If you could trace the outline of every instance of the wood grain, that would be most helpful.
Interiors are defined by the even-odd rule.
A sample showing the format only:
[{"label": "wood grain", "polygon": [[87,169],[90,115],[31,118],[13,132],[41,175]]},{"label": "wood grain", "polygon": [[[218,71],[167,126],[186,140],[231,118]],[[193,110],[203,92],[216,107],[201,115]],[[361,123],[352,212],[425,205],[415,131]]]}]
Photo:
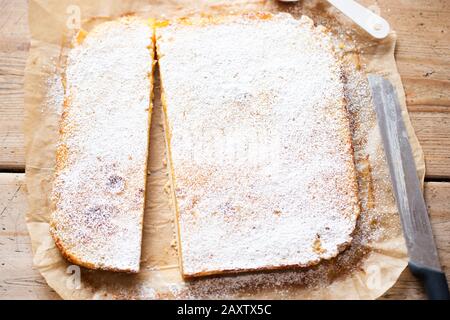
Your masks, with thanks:
[{"label": "wood grain", "polygon": [[[32,257],[30,239],[25,225],[26,201],[26,192],[24,182],[24,174],[0,173],[0,298],[52,299],[58,297],[54,291],[49,288],[40,274],[32,268]],[[425,195],[442,264],[449,280],[450,278],[450,220],[450,183],[436,182],[425,183]],[[382,297],[386,299],[421,299],[426,297],[421,285],[406,269],[396,284]]]},{"label": "wood grain", "polygon": [[58,298],[58,295],[48,286],[43,278],[38,271],[33,269],[32,262],[32,256],[30,239],[25,222],[25,215],[27,208],[26,192],[24,182],[24,174],[0,173],[0,299],[49,299]]},{"label": "wood grain", "polygon": [[425,0],[417,1],[413,0],[401,1],[384,0],[374,1],[366,0],[361,2],[369,6],[375,3],[381,9],[381,13],[390,23],[392,28],[397,32],[398,38],[395,57],[405,90],[407,103],[412,123],[424,151],[426,161],[427,179],[450,179],[450,0]]},{"label": "wood grain", "polygon": [[[404,84],[408,106],[412,122],[425,153],[428,179],[450,179],[450,0],[360,0],[364,4],[379,8],[398,35],[398,44],[396,50],[397,65]],[[23,106],[23,78],[29,43],[26,0],[0,0],[0,171],[23,170],[25,165],[24,138],[22,132]],[[32,257],[29,237],[25,225],[26,200],[23,174],[0,173],[0,298],[50,299],[59,297],[50,289],[37,271],[32,269]],[[425,194],[442,263],[449,279],[450,257],[450,183],[438,182],[427,182],[425,188]],[[425,297],[422,287],[406,269],[396,285],[383,296],[384,299],[421,299]]]},{"label": "wood grain", "polygon": [[425,159],[427,174],[427,179],[448,179],[450,174],[450,107],[448,112],[441,112],[437,111],[431,112],[410,112],[410,117],[414,128],[423,149],[425,155]]},{"label": "wood grain", "polygon": [[[425,184],[425,198],[431,221],[437,247],[442,267],[446,274],[450,286],[450,240],[449,236],[450,232],[450,182],[429,182]],[[421,285],[413,276],[407,268],[402,274],[396,285],[383,295],[382,299],[426,299],[425,293]]]},{"label": "wood grain", "polygon": [[[386,17],[398,34],[398,43],[396,54],[398,68],[402,78],[414,127],[424,149],[427,162],[427,177],[450,179],[450,138],[448,125],[450,106],[450,0],[404,0],[400,1],[380,0],[362,0],[363,4],[380,9],[382,15]],[[22,128],[23,106],[23,76],[29,45],[29,37],[27,19],[27,0],[0,0],[1,15],[0,22],[0,170],[24,170],[25,162]],[[432,118],[436,119],[435,123],[430,122]]]},{"label": "wood grain", "polygon": [[1,14],[0,19],[0,169],[15,169],[23,170],[25,161],[24,142],[24,137],[22,131],[23,105],[23,81],[24,71],[29,45],[27,14],[27,4],[25,0],[6,1],[0,0],[0,10]]}]

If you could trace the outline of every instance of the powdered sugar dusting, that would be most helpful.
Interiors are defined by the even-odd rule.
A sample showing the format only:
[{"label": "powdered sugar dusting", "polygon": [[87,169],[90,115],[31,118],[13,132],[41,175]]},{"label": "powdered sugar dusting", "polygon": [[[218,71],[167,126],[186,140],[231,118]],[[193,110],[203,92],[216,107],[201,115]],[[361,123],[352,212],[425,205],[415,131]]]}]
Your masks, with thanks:
[{"label": "powdered sugar dusting", "polygon": [[142,226],[148,142],[152,62],[153,52],[151,27],[144,22],[135,18],[123,18],[117,21],[103,23],[90,32],[83,42],[69,52],[65,76],[65,106],[62,119],[60,137],[57,153],[57,165],[53,193],[56,206],[51,219],[51,229],[57,244],[69,259],[86,266],[95,268],[138,272],[140,259]]},{"label": "powdered sugar dusting", "polygon": [[331,39],[307,17],[297,20],[286,14],[279,14],[268,19],[252,16],[232,18],[217,24],[195,25],[175,24],[157,31],[157,44],[171,137],[170,142],[179,211],[179,222],[183,271],[185,275],[208,274],[234,270],[268,269],[294,265],[307,266],[335,256],[350,242],[359,211],[348,121],[344,103],[344,88],[339,60],[334,55]]},{"label": "powdered sugar dusting", "polygon": [[41,109],[42,113],[46,112],[50,112],[56,114],[60,116],[62,112],[63,107],[64,93],[64,89],[61,77],[59,73],[56,72],[46,80],[46,85],[48,89],[44,105],[45,109]]}]

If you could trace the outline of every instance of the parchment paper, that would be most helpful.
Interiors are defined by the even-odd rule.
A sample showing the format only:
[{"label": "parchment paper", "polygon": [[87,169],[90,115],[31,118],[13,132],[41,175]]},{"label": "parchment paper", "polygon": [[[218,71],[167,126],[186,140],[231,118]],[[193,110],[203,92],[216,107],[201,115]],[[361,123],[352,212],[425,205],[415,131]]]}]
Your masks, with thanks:
[{"label": "parchment paper", "polygon": [[[301,1],[295,4],[280,4],[274,1],[247,0],[241,1],[189,1],[183,0],[161,1],[136,0],[132,1],[106,0],[55,1],[29,0],[29,19],[31,38],[31,48],[25,76],[25,91],[26,178],[29,203],[27,222],[32,241],[34,263],[49,284],[63,299],[116,298],[245,298],[278,299],[371,299],[379,297],[394,284],[407,263],[406,250],[401,230],[399,217],[391,189],[390,180],[365,74],[372,71],[388,78],[396,88],[415,157],[419,178],[423,182],[425,169],[422,151],[409,121],[403,89],[394,58],[396,36],[394,32],[383,41],[371,40],[334,9],[320,1]],[[85,30],[108,18],[114,18],[127,13],[134,13],[143,17],[168,18],[199,13],[229,13],[249,10],[278,12],[287,11],[298,17],[302,14],[310,16],[316,23],[327,25],[336,38],[346,64],[346,92],[350,114],[362,212],[350,247],[336,258],[307,269],[293,270],[212,277],[185,282],[181,278],[178,268],[174,219],[168,194],[170,186],[166,167],[164,139],[158,81],[156,89],[152,121],[141,269],[140,273],[135,275],[88,270],[71,265],[63,259],[49,234],[49,199],[53,173],[58,125],[61,109],[63,89],[59,76],[63,70],[64,53],[80,12]]]}]

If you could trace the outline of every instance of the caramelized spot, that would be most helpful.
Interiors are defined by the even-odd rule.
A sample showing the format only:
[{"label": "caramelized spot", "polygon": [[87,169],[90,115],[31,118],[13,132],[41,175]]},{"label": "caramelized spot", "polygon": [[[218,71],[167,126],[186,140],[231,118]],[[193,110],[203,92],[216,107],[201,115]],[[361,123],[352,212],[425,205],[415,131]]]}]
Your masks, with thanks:
[{"label": "caramelized spot", "polygon": [[153,28],[153,26],[154,28],[157,20],[153,18],[148,18],[146,22],[149,26]]},{"label": "caramelized spot", "polygon": [[256,17],[260,19],[265,20],[271,19],[273,15],[271,13],[263,12],[258,12],[257,14],[256,12]]},{"label": "caramelized spot", "polygon": [[364,179],[362,179],[365,184],[367,184],[367,208],[372,210],[375,206],[374,184],[373,179],[372,172],[372,168],[370,164],[369,155],[368,155],[363,159],[361,161],[362,165],[363,164],[362,168],[364,168],[359,171],[360,176]]},{"label": "caramelized spot", "polygon": [[192,207],[195,207],[200,199],[199,198],[198,196],[193,196],[192,201]]},{"label": "caramelized spot", "polygon": [[360,55],[357,53],[353,53],[351,56],[351,60],[352,62],[355,66],[356,70],[361,70],[361,62]]},{"label": "caramelized spot", "polygon": [[323,253],[327,251],[323,248],[322,247],[321,243],[320,236],[321,235],[317,234],[316,238],[313,243],[313,248],[314,252],[318,254],[322,254]]},{"label": "caramelized spot", "polygon": [[62,170],[67,163],[68,155],[68,149],[66,145],[64,144],[60,144],[62,145],[59,145],[56,151],[56,166],[57,166],[56,170],[58,171]]},{"label": "caramelized spot", "polygon": [[136,15],[136,12],[130,11],[128,11],[120,15],[120,17],[132,17]]},{"label": "caramelized spot", "polygon": [[377,227],[378,225],[378,220],[375,218],[371,220],[370,225],[373,227]]},{"label": "caramelized spot", "polygon": [[178,19],[178,22],[183,25],[192,25],[192,21],[187,17],[182,17]]},{"label": "caramelized spot", "polygon": [[155,28],[159,28],[169,26],[167,25],[171,25],[170,24],[169,20],[156,20],[154,23]]},{"label": "caramelized spot", "polygon": [[76,36],[75,40],[77,45],[81,45],[86,37],[88,33],[88,32],[83,29],[80,29]]}]

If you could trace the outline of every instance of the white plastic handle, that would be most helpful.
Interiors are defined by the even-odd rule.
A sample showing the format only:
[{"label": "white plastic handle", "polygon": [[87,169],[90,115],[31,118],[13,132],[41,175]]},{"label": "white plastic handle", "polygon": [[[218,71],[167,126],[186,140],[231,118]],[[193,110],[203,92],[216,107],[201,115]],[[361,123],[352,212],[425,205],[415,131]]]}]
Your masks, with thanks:
[{"label": "white plastic handle", "polygon": [[379,39],[383,39],[388,35],[390,31],[390,27],[388,22],[384,19],[363,6],[356,2],[352,0],[328,0],[328,2],[332,4],[344,14],[351,19],[362,28],[375,38]]}]

